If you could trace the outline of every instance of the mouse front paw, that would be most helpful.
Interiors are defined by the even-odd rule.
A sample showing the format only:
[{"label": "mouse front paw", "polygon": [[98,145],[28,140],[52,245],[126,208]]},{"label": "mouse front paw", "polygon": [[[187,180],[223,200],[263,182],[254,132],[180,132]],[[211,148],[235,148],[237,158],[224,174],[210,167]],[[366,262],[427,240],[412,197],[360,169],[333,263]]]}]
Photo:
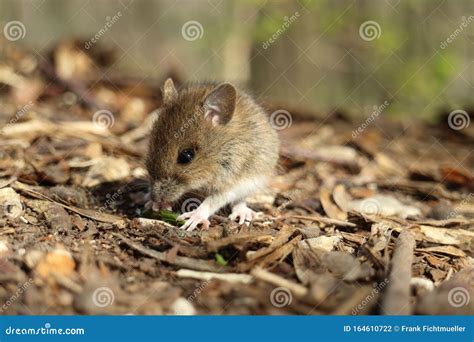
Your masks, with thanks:
[{"label": "mouse front paw", "polygon": [[197,208],[197,209],[190,212],[184,213],[178,217],[178,220],[185,220],[185,222],[180,228],[187,231],[193,231],[200,223],[202,228],[204,230],[210,229],[209,228],[210,222],[208,219],[209,215],[207,215],[204,211],[199,208]]},{"label": "mouse front paw", "polygon": [[229,216],[230,219],[234,221],[238,219],[239,219],[238,222],[240,225],[245,224],[248,226],[253,219],[257,216],[257,213],[253,210],[247,207],[248,206],[244,203],[239,203],[232,207],[232,212]]}]

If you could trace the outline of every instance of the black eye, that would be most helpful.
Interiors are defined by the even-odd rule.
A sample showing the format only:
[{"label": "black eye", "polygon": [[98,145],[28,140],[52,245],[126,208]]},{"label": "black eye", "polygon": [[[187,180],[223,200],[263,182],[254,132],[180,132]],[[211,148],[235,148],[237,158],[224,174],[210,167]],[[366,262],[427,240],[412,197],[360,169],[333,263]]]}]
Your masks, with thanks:
[{"label": "black eye", "polygon": [[193,160],[194,156],[194,150],[192,149],[185,149],[179,153],[177,161],[180,164],[185,164],[189,163]]}]

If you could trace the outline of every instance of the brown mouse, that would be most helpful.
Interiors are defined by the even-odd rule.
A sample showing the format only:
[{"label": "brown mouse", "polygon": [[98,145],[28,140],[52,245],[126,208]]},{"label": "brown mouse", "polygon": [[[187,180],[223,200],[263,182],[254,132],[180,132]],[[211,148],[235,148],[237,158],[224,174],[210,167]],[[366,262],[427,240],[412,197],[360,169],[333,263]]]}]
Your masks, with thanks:
[{"label": "brown mouse", "polygon": [[203,195],[204,200],[197,209],[182,214],[179,218],[186,220],[182,228],[192,232],[200,223],[205,230],[209,227],[208,218],[222,207],[229,204],[232,209],[231,220],[239,219],[239,224],[248,223],[255,217],[255,212],[246,206],[246,197],[264,188],[268,179],[273,174],[278,157],[279,143],[277,132],[273,129],[265,112],[251,97],[228,83],[196,83],[187,85],[177,90],[172,80],[167,78],[163,91],[163,104],[152,130],[146,164],[151,180],[151,198],[154,204],[154,209],[168,207],[187,193],[197,192]]}]

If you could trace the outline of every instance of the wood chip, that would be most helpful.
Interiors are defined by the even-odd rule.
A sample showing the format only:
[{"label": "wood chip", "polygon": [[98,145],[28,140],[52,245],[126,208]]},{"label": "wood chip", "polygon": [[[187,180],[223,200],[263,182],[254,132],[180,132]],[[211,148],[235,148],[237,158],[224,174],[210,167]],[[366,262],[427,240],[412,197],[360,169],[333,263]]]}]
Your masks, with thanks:
[{"label": "wood chip", "polygon": [[415,251],[420,252],[427,252],[445,254],[452,256],[459,257],[467,257],[466,253],[459,249],[453,246],[435,246],[437,247],[419,248],[415,249]]}]

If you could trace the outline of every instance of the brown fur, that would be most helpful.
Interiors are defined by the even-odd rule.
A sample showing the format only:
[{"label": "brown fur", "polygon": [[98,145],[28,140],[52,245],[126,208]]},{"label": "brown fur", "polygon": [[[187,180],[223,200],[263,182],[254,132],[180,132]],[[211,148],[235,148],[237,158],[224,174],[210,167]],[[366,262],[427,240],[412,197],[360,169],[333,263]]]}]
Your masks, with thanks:
[{"label": "brown fur", "polygon": [[[204,104],[207,96],[216,88],[217,84],[213,83],[192,84],[184,87],[174,94],[172,84],[165,84],[164,94],[165,102],[152,130],[146,164],[154,186],[152,192],[156,201],[174,202],[186,193],[199,191],[204,196],[225,191],[229,189],[240,180],[257,176],[271,175],[277,162],[279,145],[277,134],[270,125],[266,113],[249,95],[237,90],[233,114],[215,127],[204,115],[205,111]],[[183,165],[177,163],[178,152],[188,148],[196,148],[196,153],[193,162]],[[234,101],[230,98],[222,100]]]}]

